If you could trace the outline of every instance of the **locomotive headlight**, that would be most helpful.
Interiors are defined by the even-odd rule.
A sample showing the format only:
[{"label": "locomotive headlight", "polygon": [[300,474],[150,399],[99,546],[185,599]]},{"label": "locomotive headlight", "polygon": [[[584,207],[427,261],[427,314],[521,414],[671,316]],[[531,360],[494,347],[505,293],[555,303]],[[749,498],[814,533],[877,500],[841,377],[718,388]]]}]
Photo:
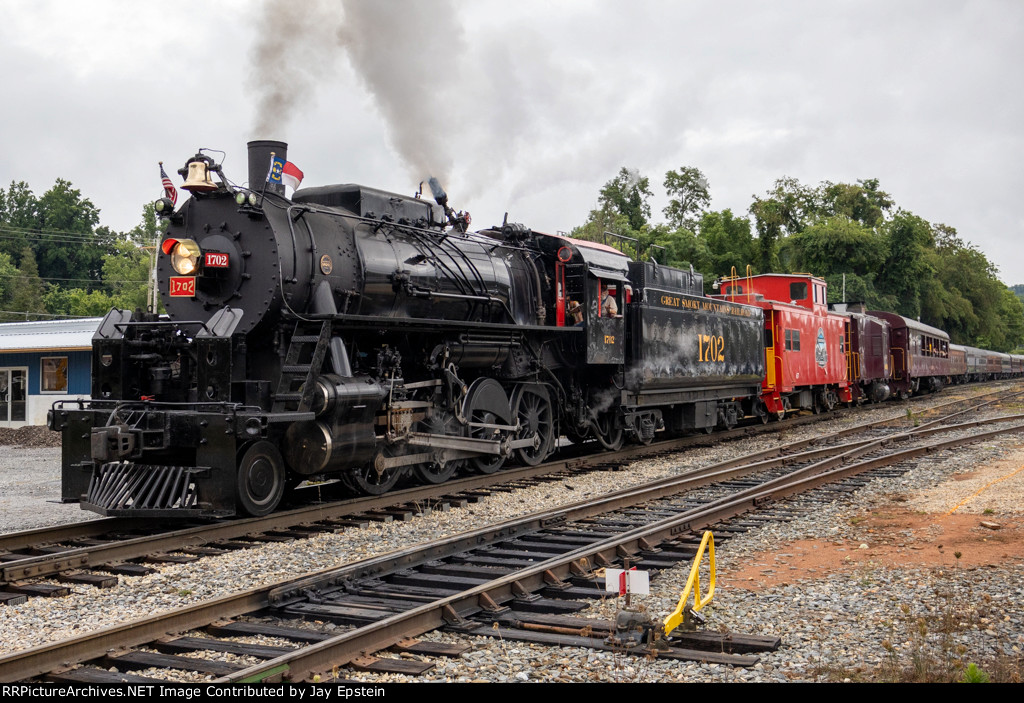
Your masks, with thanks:
[{"label": "locomotive headlight", "polygon": [[243,191],[239,190],[235,192],[235,199],[237,205],[241,206],[245,205],[247,198],[247,194]]},{"label": "locomotive headlight", "polygon": [[172,266],[177,273],[183,275],[190,275],[196,272],[201,251],[200,246],[192,239],[174,240],[168,239],[164,241],[163,248],[164,252],[170,255]]}]

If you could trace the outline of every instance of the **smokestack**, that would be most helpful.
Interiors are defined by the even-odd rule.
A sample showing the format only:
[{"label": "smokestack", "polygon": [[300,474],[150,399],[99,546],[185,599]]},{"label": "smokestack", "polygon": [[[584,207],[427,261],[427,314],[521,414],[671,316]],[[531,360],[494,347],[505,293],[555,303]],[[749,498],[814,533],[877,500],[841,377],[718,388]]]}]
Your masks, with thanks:
[{"label": "smokestack", "polygon": [[[248,142],[248,181],[250,189],[256,191],[262,190],[270,169],[271,151],[279,158],[287,162],[287,146],[285,142],[270,140],[258,140]],[[266,186],[266,192],[272,192],[283,197],[285,193],[285,186],[281,183],[268,182]]]}]

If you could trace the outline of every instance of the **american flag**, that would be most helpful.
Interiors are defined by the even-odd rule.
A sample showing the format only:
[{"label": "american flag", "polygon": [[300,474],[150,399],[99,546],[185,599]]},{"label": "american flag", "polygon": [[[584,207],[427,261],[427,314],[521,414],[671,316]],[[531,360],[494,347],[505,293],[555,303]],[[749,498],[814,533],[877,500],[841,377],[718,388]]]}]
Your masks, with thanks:
[{"label": "american flag", "polygon": [[163,187],[165,192],[165,196],[171,200],[172,206],[176,205],[177,197],[177,191],[169,177],[167,175],[163,167],[162,162],[159,162],[160,168],[160,173]]}]

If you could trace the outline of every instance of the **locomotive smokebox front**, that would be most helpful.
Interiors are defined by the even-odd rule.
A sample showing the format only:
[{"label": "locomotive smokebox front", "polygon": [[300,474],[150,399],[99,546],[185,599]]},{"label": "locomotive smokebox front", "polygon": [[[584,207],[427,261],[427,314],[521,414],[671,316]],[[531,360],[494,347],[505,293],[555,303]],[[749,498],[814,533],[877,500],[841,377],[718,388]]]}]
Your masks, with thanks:
[{"label": "locomotive smokebox front", "polygon": [[[236,189],[223,179],[212,188],[192,189],[192,196],[171,219],[158,259],[158,277],[164,306],[173,318],[207,323],[222,308],[231,307],[240,317],[235,333],[248,333],[275,317],[287,294],[290,304],[301,306],[307,301],[310,264],[300,252],[286,212],[292,203],[285,198],[284,186],[279,179],[268,181],[273,159],[283,162],[287,159],[287,143],[275,139],[248,142],[248,189]],[[197,155],[192,162],[204,157]]]}]

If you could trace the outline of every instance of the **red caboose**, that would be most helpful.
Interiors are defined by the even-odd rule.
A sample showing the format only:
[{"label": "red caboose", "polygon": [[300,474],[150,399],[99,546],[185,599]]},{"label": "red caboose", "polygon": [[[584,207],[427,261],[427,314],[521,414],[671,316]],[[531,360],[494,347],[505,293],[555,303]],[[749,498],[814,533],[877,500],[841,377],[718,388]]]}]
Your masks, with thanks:
[{"label": "red caboose", "polygon": [[762,307],[765,314],[766,375],[762,383],[762,417],[768,412],[781,419],[788,410],[803,408],[818,411],[832,408],[839,402],[853,401],[850,386],[846,345],[849,321],[847,317],[828,311],[825,280],[808,274],[764,274],[745,278],[733,277],[720,282],[721,298]]}]

